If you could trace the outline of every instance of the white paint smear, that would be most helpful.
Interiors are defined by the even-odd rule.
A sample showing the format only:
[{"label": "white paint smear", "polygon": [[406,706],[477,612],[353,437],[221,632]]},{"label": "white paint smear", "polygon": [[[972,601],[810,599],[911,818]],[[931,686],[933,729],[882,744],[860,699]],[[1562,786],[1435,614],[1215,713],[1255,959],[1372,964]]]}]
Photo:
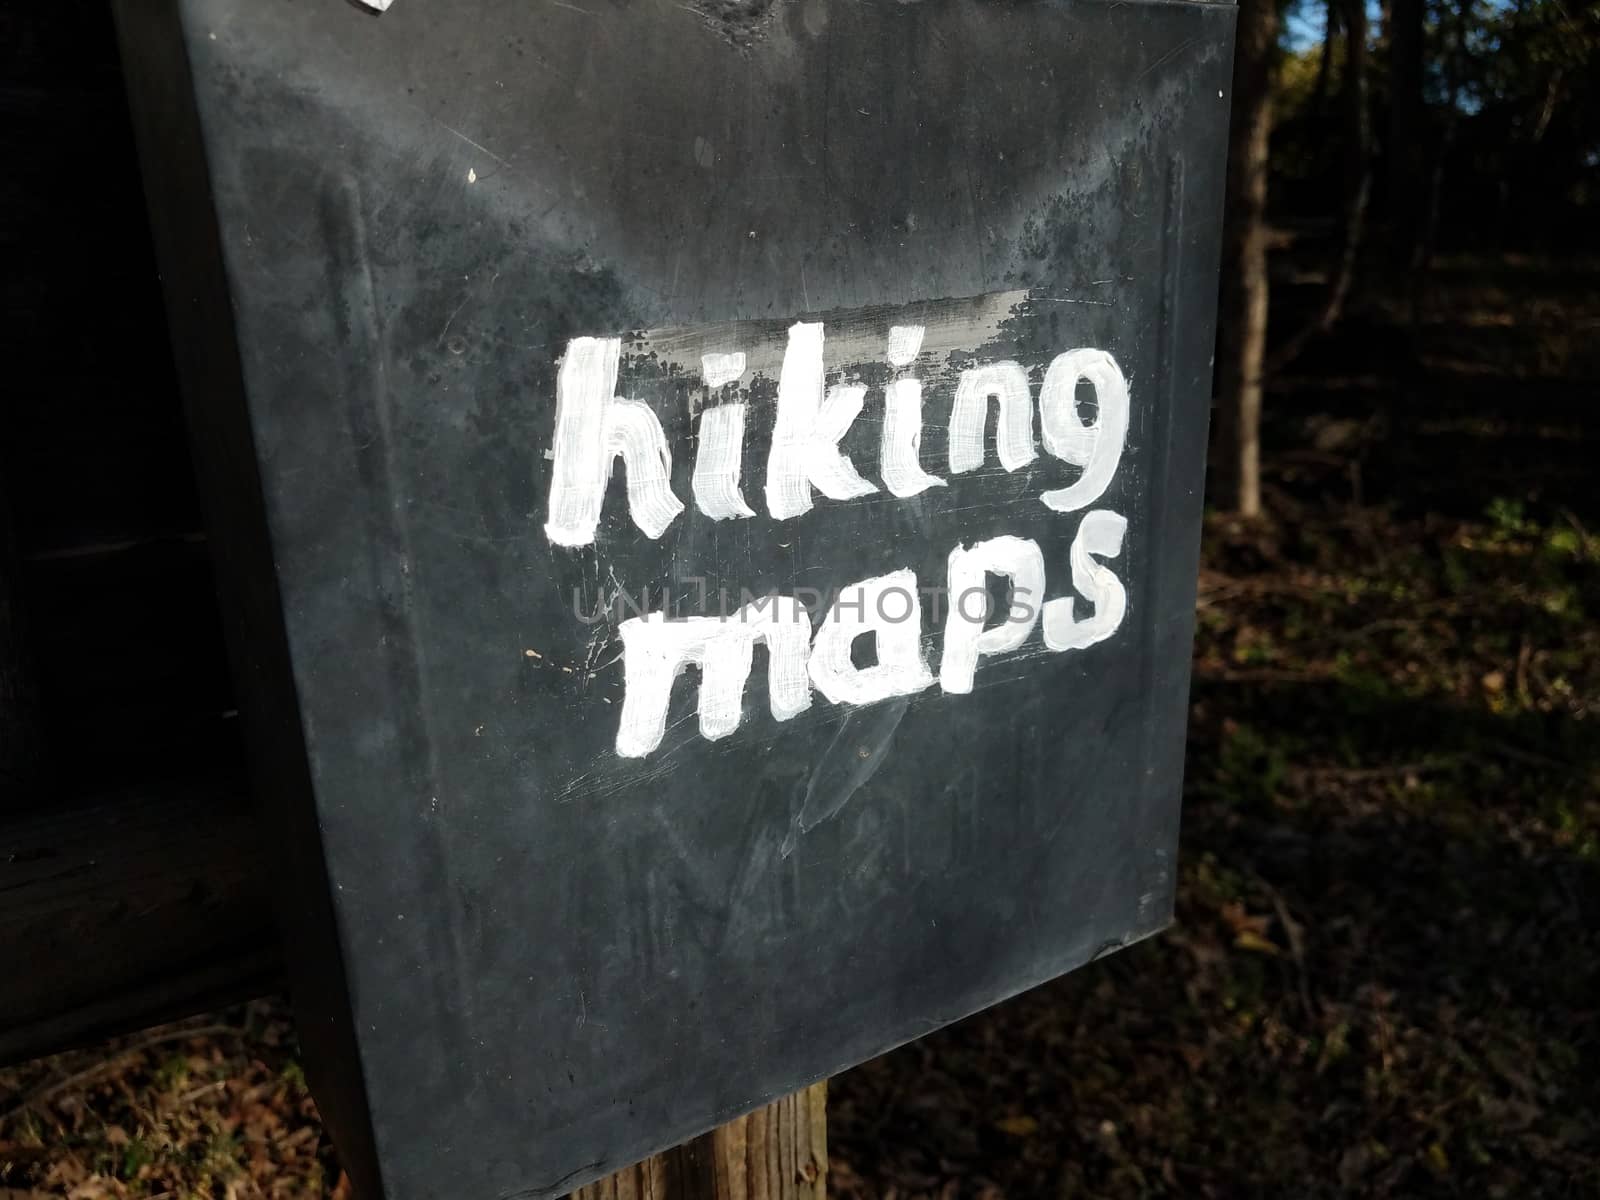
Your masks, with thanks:
[{"label": "white paint smear", "polygon": [[[1045,564],[1037,542],[1005,534],[967,548],[958,547],[949,553],[946,619],[939,677],[943,692],[957,694],[971,693],[977,659],[1020,648],[1037,624],[1045,586]],[[1007,577],[1012,587],[1005,621],[985,630],[988,613],[987,577],[990,573]]]},{"label": "white paint smear", "polygon": [[[921,653],[921,600],[914,571],[903,569],[843,587],[818,630],[812,646],[809,669],[812,682],[830,702],[862,705],[923,690],[934,682]],[[869,632],[875,634],[877,663],[869,667],[856,667],[850,650],[857,637]]]},{"label": "white paint smear", "polygon": [[716,389],[738,381],[743,375],[746,369],[746,354],[741,351],[727,353],[706,353],[701,358],[702,375],[707,388]]},{"label": "white paint smear", "polygon": [[862,478],[837,445],[865,404],[865,388],[855,385],[834,386],[824,399],[823,324],[799,322],[790,328],[778,386],[777,411],[765,485],[768,512],[776,519],[790,519],[812,509],[812,486],[832,499],[844,500],[876,492],[876,487]]},{"label": "white paint smear", "polygon": [[[1044,492],[1040,498],[1047,507],[1063,513],[1087,507],[1103,494],[1116,472],[1124,447],[1129,421],[1129,389],[1125,378],[1111,355],[1099,349],[1078,348],[1055,357],[1047,372],[1040,393],[1041,434],[1046,448],[1055,457],[1084,468],[1082,476],[1069,487]],[[1076,390],[1079,380],[1088,380],[1095,390],[1098,412],[1094,425],[1086,425],[1077,409]]]},{"label": "white paint smear", "polygon": [[635,524],[651,539],[657,539],[685,508],[670,488],[671,457],[661,424],[652,409],[642,402],[612,398],[606,407],[605,473],[608,480],[616,459],[621,457],[626,467],[628,504]]},{"label": "white paint smear", "polygon": [[924,325],[892,326],[887,339],[886,358],[891,365],[897,367],[907,367],[913,362],[919,352],[927,330]]},{"label": "white paint smear", "polygon": [[998,457],[1006,471],[1017,470],[1035,458],[1032,397],[1026,371],[1015,361],[1003,361],[965,369],[959,378],[949,427],[949,467],[953,474],[974,470],[982,466],[985,455],[985,436],[990,399],[998,402],[996,434]]},{"label": "white paint smear", "polygon": [[741,403],[724,405],[704,410],[700,417],[698,449],[692,483],[693,496],[700,511],[715,520],[752,517],[757,514],[746,503],[739,488],[745,421],[747,406]]},{"label": "white paint smear", "polygon": [[1127,523],[1123,516],[1107,510],[1092,510],[1083,517],[1069,552],[1073,587],[1095,608],[1092,616],[1076,621],[1074,599],[1071,595],[1048,601],[1042,609],[1043,640],[1050,650],[1060,651],[1084,648],[1109,638],[1120,626],[1126,613],[1127,601],[1124,585],[1116,575],[1093,557],[1117,558],[1120,554]]},{"label": "white paint smear", "polygon": [[[773,332],[765,322],[727,321],[687,327],[672,327],[641,331],[629,339],[629,351],[647,357],[654,355],[663,366],[674,364],[691,373],[701,368],[705,353],[735,346],[747,354],[746,374],[778,378],[787,349],[787,328]],[[1030,296],[1026,289],[973,297],[934,301],[918,305],[925,333],[917,353],[928,362],[941,363],[954,353],[968,353],[1001,337],[1003,325]],[[877,321],[853,321],[846,315],[827,324],[828,359],[836,365],[876,362],[885,349],[883,326]]]},{"label": "white paint smear", "polygon": [[570,342],[557,374],[557,411],[552,453],[553,469],[546,532],[553,543],[578,547],[593,542],[605,486],[605,438],[603,413],[615,388],[621,339],[578,338]]},{"label": "white paint smear", "polygon": [[932,487],[945,486],[947,481],[925,472],[920,463],[923,417],[922,384],[916,379],[903,379],[890,382],[885,392],[885,415],[880,453],[880,473],[889,492],[900,499],[914,496]]},{"label": "white paint smear", "polygon": [[839,450],[838,445],[864,407],[867,389],[864,385],[846,384],[830,387],[813,427],[813,434],[806,458],[806,471],[813,486],[831,499],[844,500],[874,493],[877,488],[861,476],[850,459]]},{"label": "white paint smear", "polygon": [[689,664],[700,667],[698,714],[700,735],[712,741],[732,734],[740,725],[744,690],[752,667],[754,646],[759,640],[767,645],[769,708],[774,718],[783,722],[807,710],[812,700],[807,665],[811,625],[802,605],[792,597],[771,596],[752,602],[730,617],[697,617],[670,619],[662,612],[626,620],[618,627],[624,644],[624,702],[615,745],[620,757],[643,757],[657,748],[663,739],[673,683]]},{"label": "white paint smear", "polygon": [[[880,473],[889,492],[900,499],[914,496],[932,487],[945,485],[945,481],[925,471],[919,464],[923,424],[922,382],[913,378],[903,378],[889,382],[885,394],[885,415],[880,450]],[[920,351],[926,331],[923,325],[892,326],[887,339],[886,357],[892,366],[904,368],[912,364]]]},{"label": "white paint smear", "polygon": [[650,538],[659,538],[684,507],[670,489],[671,456],[661,424],[647,404],[614,397],[620,353],[620,338],[582,338],[571,341],[558,371],[552,478],[546,532],[553,544],[579,547],[593,542],[614,460],[622,458],[626,470],[628,503],[633,522]]}]

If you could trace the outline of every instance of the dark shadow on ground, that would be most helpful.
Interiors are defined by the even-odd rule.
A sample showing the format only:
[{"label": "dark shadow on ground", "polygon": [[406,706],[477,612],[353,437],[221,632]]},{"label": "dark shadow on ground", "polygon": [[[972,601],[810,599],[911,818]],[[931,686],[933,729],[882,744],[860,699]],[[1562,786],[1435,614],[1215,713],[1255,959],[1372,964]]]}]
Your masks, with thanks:
[{"label": "dark shadow on ground", "polygon": [[[1302,753],[1238,730],[1210,739],[1203,719],[1190,770],[1178,924],[1168,933],[854,1071],[834,1083],[830,1136],[847,1168],[841,1194],[1068,1196],[1585,1195],[1600,1177],[1594,1132],[1600,1125],[1600,992],[1600,854],[1560,837],[1559,795],[1600,770],[1600,743],[1558,723],[1509,721],[1449,706],[1375,696],[1358,685],[1202,685],[1195,690],[1198,709],[1291,719]],[[1338,765],[1342,742],[1372,749],[1359,766]]]}]

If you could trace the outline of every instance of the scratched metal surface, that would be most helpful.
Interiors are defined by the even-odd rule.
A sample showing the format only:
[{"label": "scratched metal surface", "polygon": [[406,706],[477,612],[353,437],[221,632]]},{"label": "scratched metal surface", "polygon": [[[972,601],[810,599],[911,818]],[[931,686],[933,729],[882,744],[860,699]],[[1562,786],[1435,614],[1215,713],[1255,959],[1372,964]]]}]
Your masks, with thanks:
[{"label": "scratched metal surface", "polygon": [[[298,699],[352,1011],[304,1018],[351,1022],[362,1060],[314,1065],[363,1084],[371,1121],[340,1117],[344,1145],[372,1140],[394,1200],[553,1195],[1159,929],[1171,916],[1234,10],[1230,6],[1085,0],[792,0],[733,30],[671,0],[402,0],[379,18],[334,0],[177,0],[203,130]],[[642,760],[613,752],[621,684],[614,624],[576,621],[572,602],[680,584],[674,612],[695,612],[696,587],[829,588],[905,566],[936,583],[954,546],[1005,532],[1036,538],[1061,589],[1075,522],[1037,500],[1074,471],[1045,455],[1023,468],[950,476],[943,458],[952,373],[961,361],[1016,357],[1034,371],[1073,345],[1110,350],[1133,388],[1129,446],[1102,506],[1127,516],[1128,619],[1112,640],[1076,653],[1022,652],[982,663],[972,695],[920,694],[851,711],[823,702],[781,726],[767,713],[759,659],[737,733],[713,743],[696,734],[692,678],[679,683],[665,742]],[[752,388],[744,486],[757,518],[717,524],[690,509],[656,542],[633,529],[616,479],[595,545],[567,551],[544,536],[556,361],[571,336],[625,334],[657,364],[728,335],[773,358],[786,321],[822,318],[863,373],[882,327],[932,313],[923,465],[951,482],[909,500],[827,501],[781,524],[759,502],[772,405]],[[672,440],[674,491],[691,494],[693,387],[639,385]],[[871,428],[853,457],[872,476]]]}]

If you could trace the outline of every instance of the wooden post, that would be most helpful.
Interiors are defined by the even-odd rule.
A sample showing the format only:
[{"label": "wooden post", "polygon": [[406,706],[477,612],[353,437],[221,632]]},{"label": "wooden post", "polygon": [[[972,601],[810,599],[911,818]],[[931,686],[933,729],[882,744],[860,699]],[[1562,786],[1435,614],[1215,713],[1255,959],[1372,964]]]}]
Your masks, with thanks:
[{"label": "wooden post", "polygon": [[677,1147],[608,1176],[573,1193],[571,1200],[826,1200],[826,1085],[823,1081],[781,1099]]}]

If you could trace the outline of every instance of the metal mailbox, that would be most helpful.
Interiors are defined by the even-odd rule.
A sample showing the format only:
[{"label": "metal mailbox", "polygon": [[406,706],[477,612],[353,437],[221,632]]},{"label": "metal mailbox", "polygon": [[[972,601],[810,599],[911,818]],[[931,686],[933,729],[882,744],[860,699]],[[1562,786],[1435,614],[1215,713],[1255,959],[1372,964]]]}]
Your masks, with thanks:
[{"label": "metal mailbox", "polygon": [[1234,10],[1225,4],[1083,0],[400,0],[379,17],[340,0],[118,0],[121,35],[203,485],[211,514],[263,804],[284,821],[285,897],[297,1003],[319,1102],[361,1190],[395,1199],[552,1196],[1162,928],[1171,915],[1200,513]]}]

